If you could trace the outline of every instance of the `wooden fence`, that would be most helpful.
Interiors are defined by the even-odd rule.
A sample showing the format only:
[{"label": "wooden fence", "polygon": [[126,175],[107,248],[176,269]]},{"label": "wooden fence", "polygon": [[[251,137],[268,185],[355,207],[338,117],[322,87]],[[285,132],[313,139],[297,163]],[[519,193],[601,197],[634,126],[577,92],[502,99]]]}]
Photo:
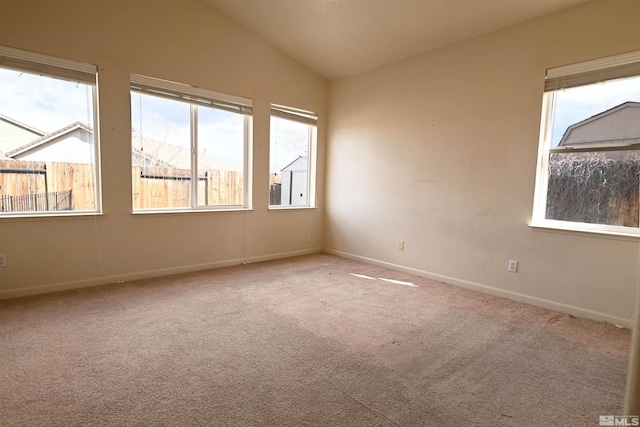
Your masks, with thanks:
[{"label": "wooden fence", "polygon": [[9,200],[30,200],[27,204],[11,204],[13,211],[35,211],[54,210],[58,207],[65,210],[69,210],[69,204],[38,203],[39,200],[49,201],[53,198],[52,194],[72,194],[70,210],[95,210],[95,203],[94,174],[92,165],[82,164],[51,162],[36,162],[13,160],[0,160],[0,196],[7,202],[5,206],[9,206]]},{"label": "wooden fence", "polygon": [[[34,162],[10,160],[1,160],[0,165],[0,200],[5,201],[6,211],[38,211],[62,209],[69,210],[68,204],[35,203],[41,200],[48,201],[51,193],[59,193],[72,194],[71,210],[95,210],[95,197],[93,167],[87,164],[48,162]],[[143,168],[135,165],[132,169],[133,199],[134,209],[151,208],[176,208],[189,206],[191,195],[191,184],[190,171],[165,168]],[[201,206],[230,205],[243,205],[243,174],[239,171],[206,170],[198,178],[198,201]],[[12,203],[18,200],[34,201],[27,206],[23,203]]]},{"label": "wooden fence", "polygon": [[[147,168],[136,166],[132,168],[133,196],[133,203],[134,209],[151,208],[176,208],[189,206],[191,195],[191,181],[190,170],[180,170],[157,167],[153,168]],[[198,201],[200,206],[243,205],[242,183],[243,175],[241,171],[206,170],[198,175]]]}]

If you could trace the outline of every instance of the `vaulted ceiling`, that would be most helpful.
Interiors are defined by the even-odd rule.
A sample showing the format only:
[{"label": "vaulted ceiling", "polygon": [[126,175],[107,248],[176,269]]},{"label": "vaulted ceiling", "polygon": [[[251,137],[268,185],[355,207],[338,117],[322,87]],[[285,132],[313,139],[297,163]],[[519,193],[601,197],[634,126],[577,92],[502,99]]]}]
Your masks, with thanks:
[{"label": "vaulted ceiling", "polygon": [[332,79],[355,74],[482,34],[497,30],[583,3],[588,0],[228,0],[204,0],[223,15],[235,21],[328,79]]}]

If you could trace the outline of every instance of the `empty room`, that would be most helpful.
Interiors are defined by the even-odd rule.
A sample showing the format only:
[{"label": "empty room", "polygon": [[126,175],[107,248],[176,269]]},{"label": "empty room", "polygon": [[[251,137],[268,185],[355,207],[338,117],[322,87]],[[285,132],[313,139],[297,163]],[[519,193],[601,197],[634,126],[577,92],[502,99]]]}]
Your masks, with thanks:
[{"label": "empty room", "polygon": [[150,425],[162,426],[455,426],[640,425],[640,292],[640,2],[631,0],[0,0],[0,426]]}]

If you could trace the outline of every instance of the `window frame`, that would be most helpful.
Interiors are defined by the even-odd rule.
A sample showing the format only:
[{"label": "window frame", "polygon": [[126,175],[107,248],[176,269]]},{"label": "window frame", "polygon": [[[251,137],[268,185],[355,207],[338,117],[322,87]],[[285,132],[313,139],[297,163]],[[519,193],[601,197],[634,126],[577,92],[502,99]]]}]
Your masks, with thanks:
[{"label": "window frame", "polygon": [[[317,129],[318,115],[310,111],[290,107],[277,104],[271,104],[269,120],[270,124],[272,118],[276,117],[304,124],[309,126],[309,153],[307,161],[307,168],[308,172],[307,183],[307,204],[303,205],[274,205],[268,204],[268,210],[312,209],[317,208],[317,200],[316,196],[317,186]],[[271,151],[273,143],[270,136],[269,147],[269,159],[271,158]],[[269,160],[269,174],[271,174],[271,165]]]},{"label": "window frame", "polygon": [[[130,74],[130,93],[136,93],[158,97],[189,105],[190,111],[189,135],[191,155],[190,181],[192,198],[188,207],[148,208],[136,209],[133,205],[134,200],[132,196],[132,214],[174,213],[203,212],[231,211],[236,210],[252,210],[251,180],[252,174],[253,103],[252,99],[218,92],[189,85],[137,74]],[[199,205],[198,196],[198,127],[198,110],[198,106],[227,111],[243,115],[243,140],[242,205]],[[129,140],[132,148],[133,141]]]},{"label": "window frame", "polygon": [[103,214],[102,195],[102,184],[100,138],[98,71],[97,65],[14,48],[0,45],[0,67],[25,72],[32,74],[91,86],[93,117],[93,148],[91,152],[93,162],[94,194],[94,209],[88,210],[58,210],[38,211],[0,212],[0,218],[53,217],[66,217],[92,215],[93,216]]},{"label": "window frame", "polygon": [[640,140],[633,143],[611,143],[600,145],[591,145],[587,147],[552,147],[552,132],[554,116],[554,98],[557,91],[568,88],[573,88],[592,85],[602,82],[631,77],[640,77],[640,50],[626,53],[547,69],[545,79],[545,88],[542,102],[541,119],[533,209],[530,226],[536,228],[562,230],[562,231],[595,233],[606,235],[640,237],[640,228],[622,226],[547,219],[546,214],[547,197],[549,180],[549,165],[551,155],[555,153],[592,153],[603,152],[640,151]]}]

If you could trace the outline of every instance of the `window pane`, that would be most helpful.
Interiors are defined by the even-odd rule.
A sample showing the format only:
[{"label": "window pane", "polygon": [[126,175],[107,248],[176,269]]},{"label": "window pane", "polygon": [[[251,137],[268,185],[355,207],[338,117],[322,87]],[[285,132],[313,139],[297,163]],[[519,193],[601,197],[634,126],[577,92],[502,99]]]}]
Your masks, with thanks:
[{"label": "window pane", "polygon": [[573,145],[577,142],[590,142],[595,143],[612,136],[606,134],[609,130],[601,120],[597,126],[599,133],[593,133],[595,127],[591,126],[587,127],[581,126],[582,132],[575,132],[580,135],[573,135],[573,139],[563,138],[570,127],[583,122],[629,101],[640,102],[640,76],[631,78],[622,79],[572,88],[554,92],[554,106],[551,142],[553,147],[560,145],[564,146]]},{"label": "window pane", "polygon": [[237,207],[246,207],[248,198],[246,189],[245,168],[249,161],[247,151],[248,137],[251,127],[252,100],[143,76],[131,75],[133,183],[134,210],[145,209],[185,209]]},{"label": "window pane", "polygon": [[190,105],[183,102],[132,92],[131,97],[132,123],[132,162],[133,204],[135,209],[182,208],[191,206],[191,162],[190,135]]},{"label": "window pane", "polygon": [[[552,93],[552,119],[548,147],[560,149],[564,147],[578,149],[581,152],[548,152],[547,188],[544,219],[639,228],[640,151],[624,150],[627,145],[640,143],[640,76],[581,86]],[[619,151],[598,151],[601,146],[617,146]]]},{"label": "window pane", "polygon": [[270,206],[309,206],[309,163],[311,135],[310,125],[272,116],[271,120],[270,141]]},{"label": "window pane", "polygon": [[244,143],[244,116],[231,112],[203,107],[197,107],[198,176],[198,206],[241,206],[243,202],[243,177],[245,144]]},{"label": "window pane", "polygon": [[93,211],[97,210],[96,193],[96,145],[94,131],[94,86],[15,70],[0,68],[0,212],[5,213],[66,211]]},{"label": "window pane", "polygon": [[555,153],[550,156],[546,214],[546,219],[631,227],[639,227],[640,152],[635,151],[619,151],[617,152],[585,153]]}]

